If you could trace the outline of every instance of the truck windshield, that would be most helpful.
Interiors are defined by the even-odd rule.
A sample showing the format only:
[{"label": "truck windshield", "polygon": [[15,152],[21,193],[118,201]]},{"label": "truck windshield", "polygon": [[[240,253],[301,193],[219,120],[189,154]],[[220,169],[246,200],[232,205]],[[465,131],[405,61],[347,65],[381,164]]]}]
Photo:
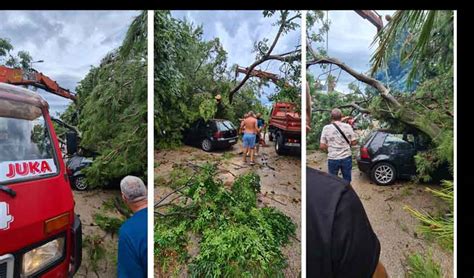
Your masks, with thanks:
[{"label": "truck windshield", "polygon": [[[8,115],[0,113],[0,184],[11,183],[21,180],[38,178],[56,174],[58,168],[55,161],[53,147],[49,131],[45,124],[45,121],[42,114],[37,113],[33,114],[25,115],[23,110],[21,118],[15,118],[12,112]],[[0,104],[0,111],[2,109]]]}]

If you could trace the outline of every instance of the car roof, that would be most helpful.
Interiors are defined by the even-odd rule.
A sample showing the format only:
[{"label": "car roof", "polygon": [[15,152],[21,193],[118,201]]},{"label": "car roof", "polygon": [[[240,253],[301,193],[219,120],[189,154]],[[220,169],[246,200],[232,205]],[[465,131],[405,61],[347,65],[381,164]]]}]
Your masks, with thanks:
[{"label": "car roof", "polygon": [[[376,132],[388,134],[404,134],[404,132],[396,131],[388,129],[378,129],[373,131]],[[406,134],[417,134],[417,132],[406,130]]]},{"label": "car roof", "polygon": [[4,83],[0,83],[0,99],[15,101],[32,105],[41,108],[49,108],[48,104],[39,94],[32,91],[28,89],[22,87]]}]

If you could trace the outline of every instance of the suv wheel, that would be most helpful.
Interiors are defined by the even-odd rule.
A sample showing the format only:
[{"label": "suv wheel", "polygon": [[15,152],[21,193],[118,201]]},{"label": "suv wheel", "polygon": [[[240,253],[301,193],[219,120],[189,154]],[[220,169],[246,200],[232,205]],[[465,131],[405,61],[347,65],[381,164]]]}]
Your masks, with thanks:
[{"label": "suv wheel", "polygon": [[85,176],[81,175],[74,178],[73,183],[74,189],[78,190],[79,191],[85,191],[88,187],[87,183],[86,182]]},{"label": "suv wheel", "polygon": [[377,183],[375,184],[382,185],[389,185],[393,183],[396,179],[396,170],[394,166],[390,164],[385,162],[382,162],[377,164],[372,168],[371,173],[371,179]]},{"label": "suv wheel", "polygon": [[207,138],[205,139],[201,142],[201,146],[202,150],[207,151],[205,152],[210,152],[212,149],[212,142],[208,139]]}]

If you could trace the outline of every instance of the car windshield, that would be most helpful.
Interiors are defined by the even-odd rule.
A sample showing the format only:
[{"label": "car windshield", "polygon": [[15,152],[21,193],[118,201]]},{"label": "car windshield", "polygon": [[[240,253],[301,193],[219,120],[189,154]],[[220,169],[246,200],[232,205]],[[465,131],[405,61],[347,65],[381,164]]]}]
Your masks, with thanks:
[{"label": "car windshield", "polygon": [[236,129],[232,123],[232,122],[225,120],[227,121],[216,121],[216,124],[219,131],[227,131],[234,130]]},{"label": "car windshield", "polygon": [[[57,168],[50,134],[40,109],[36,107],[28,107],[31,105],[23,104],[25,109],[21,113],[17,114],[8,107],[3,106],[0,102],[0,184],[13,182],[24,179],[31,179],[35,177],[39,177],[51,175],[57,173]],[[25,111],[31,111],[26,114]]]}]

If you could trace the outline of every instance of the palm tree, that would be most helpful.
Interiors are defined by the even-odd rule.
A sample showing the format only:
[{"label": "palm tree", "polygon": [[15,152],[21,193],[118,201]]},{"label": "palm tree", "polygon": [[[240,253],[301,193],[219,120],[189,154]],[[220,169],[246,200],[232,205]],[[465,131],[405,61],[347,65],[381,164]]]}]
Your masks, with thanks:
[{"label": "palm tree", "polygon": [[[371,74],[375,73],[379,68],[386,65],[392,55],[399,55],[402,62],[411,62],[411,68],[408,81],[410,83],[420,74],[425,73],[429,66],[432,66],[445,68],[453,66],[453,24],[454,14],[452,11],[424,10],[409,10],[411,11],[400,10],[395,13],[388,23],[379,33],[374,40],[373,44],[379,42],[378,46],[371,59],[372,65]],[[407,37],[401,46],[400,53],[394,53],[395,45],[398,39],[403,36]]]}]

